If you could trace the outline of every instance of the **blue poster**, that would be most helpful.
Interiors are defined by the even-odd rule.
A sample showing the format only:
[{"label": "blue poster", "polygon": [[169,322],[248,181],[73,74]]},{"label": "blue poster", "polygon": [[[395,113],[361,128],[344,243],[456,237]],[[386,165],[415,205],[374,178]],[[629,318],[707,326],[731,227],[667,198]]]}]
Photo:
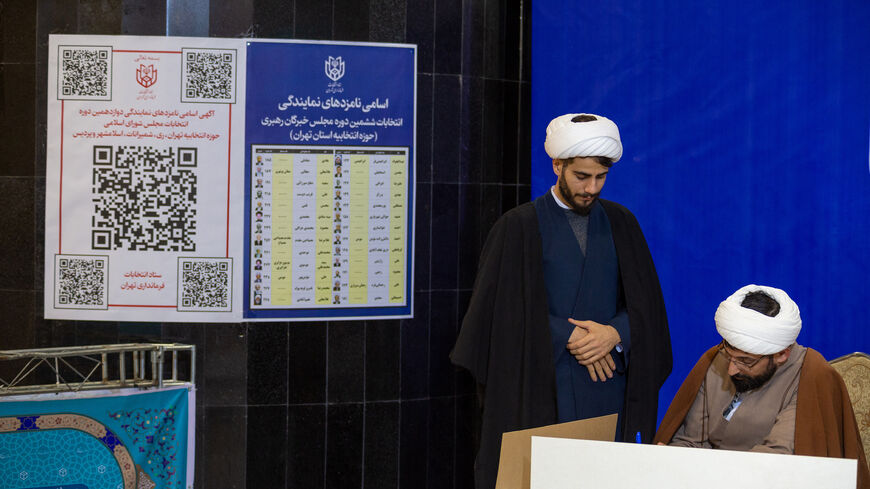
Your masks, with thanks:
[{"label": "blue poster", "polygon": [[7,489],[100,489],[183,489],[192,484],[192,457],[188,456],[188,440],[194,430],[189,424],[188,407],[193,393],[185,386],[128,395],[87,393],[87,397],[64,398],[56,394],[44,394],[33,396],[18,396],[15,400],[0,402],[0,487]]},{"label": "blue poster", "polygon": [[416,55],[414,46],[326,43],[252,42],[247,45],[246,170],[245,317],[252,319],[334,319],[410,317],[412,313],[413,253],[415,98]]}]

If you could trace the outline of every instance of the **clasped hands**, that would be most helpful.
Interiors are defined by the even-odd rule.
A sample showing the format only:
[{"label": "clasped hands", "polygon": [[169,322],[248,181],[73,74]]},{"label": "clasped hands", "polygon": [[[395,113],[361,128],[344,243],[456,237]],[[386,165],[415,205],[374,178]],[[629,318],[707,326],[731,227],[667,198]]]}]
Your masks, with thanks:
[{"label": "clasped hands", "polygon": [[609,352],[622,340],[615,328],[592,321],[581,321],[569,318],[568,321],[575,326],[566,346],[570,354],[582,365],[586,367],[592,380],[596,383],[599,379],[603,382],[608,378],[612,378],[615,364]]}]

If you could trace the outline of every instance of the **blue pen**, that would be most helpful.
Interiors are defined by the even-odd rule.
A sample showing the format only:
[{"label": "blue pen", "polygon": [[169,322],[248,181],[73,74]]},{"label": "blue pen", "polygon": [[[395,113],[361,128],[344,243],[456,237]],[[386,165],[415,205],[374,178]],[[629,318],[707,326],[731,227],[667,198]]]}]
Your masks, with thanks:
[{"label": "blue pen", "polygon": [[635,439],[636,443],[641,444],[642,442],[641,434],[638,430],[636,433]]}]

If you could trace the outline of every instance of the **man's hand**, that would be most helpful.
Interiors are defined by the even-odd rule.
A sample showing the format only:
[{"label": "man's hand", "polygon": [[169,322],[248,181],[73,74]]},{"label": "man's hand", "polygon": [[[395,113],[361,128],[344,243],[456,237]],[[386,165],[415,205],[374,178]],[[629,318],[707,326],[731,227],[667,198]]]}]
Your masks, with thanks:
[{"label": "man's hand", "polygon": [[611,357],[608,354],[605,358],[586,365],[588,371],[591,379],[595,382],[600,381],[605,382],[608,378],[612,378],[615,367],[614,363]]},{"label": "man's hand", "polygon": [[[621,340],[617,331],[611,325],[605,325],[592,321],[580,321],[569,318],[569,322],[576,326],[566,346],[570,353],[583,365],[587,367],[604,358],[608,358],[611,369],[615,368],[609,353]],[[577,329],[582,329],[586,334],[579,333]]]},{"label": "man's hand", "polygon": [[[600,381],[604,382],[607,378],[612,378],[615,365],[611,356],[607,355],[602,359],[595,361],[587,361],[572,353],[572,354],[581,365],[586,366],[591,379],[595,382]],[[582,327],[575,327],[566,346],[570,350],[570,345],[576,344],[582,339],[586,337],[591,333]]]}]

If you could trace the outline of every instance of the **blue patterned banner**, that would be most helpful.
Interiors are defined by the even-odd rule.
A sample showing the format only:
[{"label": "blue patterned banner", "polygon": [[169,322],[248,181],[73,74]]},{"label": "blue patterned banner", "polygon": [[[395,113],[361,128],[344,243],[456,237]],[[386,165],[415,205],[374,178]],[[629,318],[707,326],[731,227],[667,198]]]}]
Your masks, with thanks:
[{"label": "blue patterned banner", "polygon": [[77,397],[48,394],[0,400],[0,487],[7,489],[98,489],[183,489],[192,485],[192,454],[188,454],[188,439],[194,431],[188,408],[193,402],[193,390],[186,387],[121,394],[117,391],[81,394]]}]

